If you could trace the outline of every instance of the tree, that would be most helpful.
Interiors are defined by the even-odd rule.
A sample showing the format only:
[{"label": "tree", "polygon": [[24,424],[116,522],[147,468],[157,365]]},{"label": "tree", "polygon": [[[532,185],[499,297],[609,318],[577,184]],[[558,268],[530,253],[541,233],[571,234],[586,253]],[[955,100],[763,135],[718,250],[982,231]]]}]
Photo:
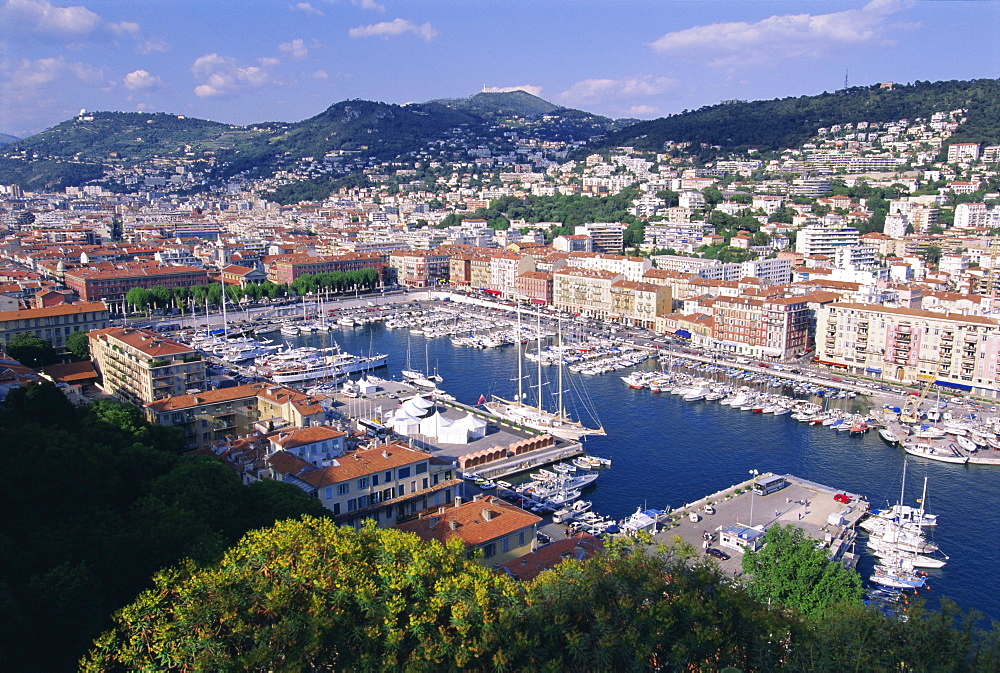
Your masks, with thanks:
[{"label": "tree", "polygon": [[85,670],[161,668],[305,670],[318,667],[344,670],[375,669],[486,669],[506,665],[498,655],[508,635],[511,611],[522,599],[511,580],[467,558],[463,544],[456,541],[447,546],[426,543],[414,536],[368,524],[359,530],[337,526],[328,519],[307,517],[248,534],[213,567],[201,569],[189,562],[154,575],[155,586],[117,614],[115,628],[100,637],[82,665]]},{"label": "tree", "polygon": [[937,266],[943,254],[941,247],[934,245],[930,245],[925,250],[923,254],[924,260],[928,266]]},{"label": "tree", "polygon": [[655,192],[655,196],[663,200],[666,208],[678,206],[679,202],[679,193],[673,190],[666,189]]},{"label": "tree", "polygon": [[58,357],[51,343],[29,332],[21,332],[11,338],[6,347],[7,353],[22,364],[28,367],[36,368],[51,364],[57,361]]},{"label": "tree", "polygon": [[65,343],[66,347],[76,360],[86,360],[90,359],[89,346],[89,339],[86,332],[82,331],[76,331],[67,337]]},{"label": "tree", "polygon": [[137,310],[147,310],[155,300],[155,297],[149,289],[135,287],[128,290],[125,296],[125,301]]},{"label": "tree", "polygon": [[859,604],[863,591],[858,573],[848,569],[838,562],[829,560],[824,549],[817,549],[815,541],[807,537],[802,529],[792,525],[784,526],[776,525],[768,529],[765,535],[763,548],[756,552],[743,554],[742,571],[750,577],[746,587],[749,594],[761,600],[767,600],[808,617],[819,617],[832,607],[841,604]]}]

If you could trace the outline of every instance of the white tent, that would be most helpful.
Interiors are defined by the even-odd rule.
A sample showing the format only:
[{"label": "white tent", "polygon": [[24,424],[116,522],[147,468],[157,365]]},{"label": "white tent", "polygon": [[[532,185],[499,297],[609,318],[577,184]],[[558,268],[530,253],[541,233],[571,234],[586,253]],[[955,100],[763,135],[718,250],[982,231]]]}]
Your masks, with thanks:
[{"label": "white tent", "polygon": [[467,431],[471,440],[481,439],[485,436],[488,423],[470,412],[467,415],[455,421],[454,427],[458,427]]},{"label": "white tent", "polygon": [[455,422],[439,414],[441,413],[436,411],[433,414],[421,420],[419,424],[420,433],[426,436],[434,438],[438,438],[442,429],[452,426]]},{"label": "white tent", "polygon": [[418,432],[421,422],[401,409],[396,411],[389,424],[394,432],[406,436],[410,436]]},{"label": "white tent", "polygon": [[363,377],[357,383],[361,395],[367,395],[375,393],[378,389],[378,385],[368,379]]},{"label": "white tent", "polygon": [[420,397],[414,397],[402,403],[401,409],[411,416],[418,418],[422,418],[426,416],[433,410],[434,406],[432,402]]}]

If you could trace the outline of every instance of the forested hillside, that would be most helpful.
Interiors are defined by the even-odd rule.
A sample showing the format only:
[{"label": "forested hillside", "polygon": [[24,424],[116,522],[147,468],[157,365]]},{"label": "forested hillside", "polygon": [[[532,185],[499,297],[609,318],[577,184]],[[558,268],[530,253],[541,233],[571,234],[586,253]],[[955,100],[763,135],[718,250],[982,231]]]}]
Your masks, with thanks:
[{"label": "forested hillside", "polygon": [[723,152],[756,148],[764,152],[800,146],[821,127],[862,121],[885,122],[907,118],[928,117],[934,112],[967,108],[968,120],[949,141],[1000,144],[1000,80],[983,79],[970,81],[920,82],[883,89],[878,85],[851,88],[815,96],[790,97],[772,100],[720,104],[635,124],[608,136],[595,149],[625,146],[657,151],[662,150],[665,142],[688,142],[719,146]]}]

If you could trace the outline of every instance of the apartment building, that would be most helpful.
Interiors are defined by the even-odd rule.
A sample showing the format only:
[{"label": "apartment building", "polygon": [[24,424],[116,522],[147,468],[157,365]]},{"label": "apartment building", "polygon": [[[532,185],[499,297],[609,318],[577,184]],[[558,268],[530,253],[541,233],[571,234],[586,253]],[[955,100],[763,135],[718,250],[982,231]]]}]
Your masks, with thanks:
[{"label": "apartment building", "polygon": [[860,233],[854,228],[835,223],[813,223],[799,230],[796,241],[796,252],[803,254],[807,257],[819,254],[832,255],[838,247],[858,245]]},{"label": "apartment building", "polygon": [[152,401],[183,394],[190,389],[204,389],[206,385],[205,362],[196,350],[150,330],[113,327],[88,332],[91,358],[101,378],[103,390],[121,400],[139,406]]},{"label": "apartment building", "polygon": [[593,269],[583,269],[571,267],[566,267],[553,274],[553,304],[560,310],[591,318],[607,319],[612,311],[611,288],[614,282],[624,279],[622,275],[608,271]]},{"label": "apartment building", "polygon": [[310,274],[358,271],[366,269],[374,269],[381,279],[384,273],[384,257],[375,253],[343,253],[345,254],[323,256],[307,254],[282,255],[265,258],[265,268],[268,280],[277,284],[290,284],[303,274]]},{"label": "apartment building", "polygon": [[716,346],[740,354],[758,358],[764,357],[782,359],[803,355],[810,347],[809,337],[811,314],[807,300],[801,297],[759,299],[755,298],[718,296],[713,303],[713,317],[712,340]]},{"label": "apartment building", "polygon": [[347,451],[340,456],[325,458],[319,466],[302,457],[287,451],[277,451],[267,458],[268,467],[261,476],[293,484],[314,495],[332,514],[337,523],[345,525],[359,525],[366,520],[373,520],[383,527],[392,526],[430,508],[449,506],[460,493],[461,482],[452,464],[412,448],[400,441],[389,444]]},{"label": "apartment building", "polygon": [[489,567],[496,567],[533,551],[537,528],[542,519],[497,497],[480,497],[474,500],[441,507],[418,518],[398,525],[399,530],[412,533],[426,541],[435,540],[443,544],[453,539],[458,539],[464,544],[470,555],[481,552],[480,562]]},{"label": "apartment building", "polygon": [[82,302],[74,304],[60,304],[53,306],[37,308],[0,311],[0,348],[4,348],[17,333],[31,333],[49,342],[57,349],[65,346],[66,339],[74,332],[102,329],[108,326],[108,308],[101,302]]},{"label": "apartment building", "polygon": [[651,329],[655,328],[656,316],[669,313],[672,309],[672,292],[670,286],[622,280],[612,283],[610,318],[626,325]]},{"label": "apartment building", "polygon": [[947,163],[968,162],[973,162],[978,161],[980,153],[980,145],[977,143],[953,143],[948,148]]},{"label": "apartment building", "polygon": [[489,288],[497,292],[501,296],[511,298],[517,296],[518,277],[522,274],[535,270],[535,257],[514,252],[497,252],[490,257],[490,283]]},{"label": "apartment building", "polygon": [[287,426],[308,428],[319,425],[327,416],[320,399],[276,384],[257,383],[227,388],[173,396],[148,402],[144,406],[147,419],[158,424],[178,427],[183,431],[187,449],[198,449],[229,436],[245,436],[258,431],[266,431]]},{"label": "apartment building", "polygon": [[393,252],[390,256],[389,266],[396,271],[396,281],[405,287],[422,288],[435,286],[442,282],[448,282],[450,270],[450,254],[444,251],[430,250],[407,250]]},{"label": "apartment building", "polygon": [[553,304],[553,274],[545,271],[529,271],[519,275],[517,281],[517,289],[516,293],[519,298],[528,300],[533,303],[546,305]]},{"label": "apartment building", "polygon": [[589,223],[576,226],[574,231],[575,235],[586,235],[592,239],[593,250],[609,254],[621,254],[624,248],[624,235],[627,225],[623,223]]},{"label": "apartment building", "polygon": [[66,270],[62,280],[65,285],[76,292],[83,301],[105,301],[109,303],[122,302],[127,292],[133,288],[150,289],[157,286],[161,286],[171,289],[179,287],[188,287],[208,283],[207,270],[194,267],[142,263],[117,265],[109,263]]},{"label": "apartment building", "polygon": [[844,302],[834,302],[820,309],[817,316],[816,357],[822,363],[845,368],[852,373],[872,375],[889,380],[909,383],[932,380],[939,385],[989,397],[997,397],[997,365],[1000,354],[1000,324],[995,318],[946,312],[942,313],[916,309]]},{"label": "apartment building", "polygon": [[649,258],[595,253],[570,253],[567,259],[567,265],[587,269],[603,270],[622,275],[627,280],[640,282],[645,272],[652,268],[653,263]]}]

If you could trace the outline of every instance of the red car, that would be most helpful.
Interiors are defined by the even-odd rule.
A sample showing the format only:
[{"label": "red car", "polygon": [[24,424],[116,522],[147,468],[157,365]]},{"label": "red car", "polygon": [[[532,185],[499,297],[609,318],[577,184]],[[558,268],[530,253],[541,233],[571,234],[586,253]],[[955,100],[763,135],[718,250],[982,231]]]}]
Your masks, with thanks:
[{"label": "red car", "polygon": [[841,503],[846,504],[850,503],[850,497],[845,494],[839,493],[834,496],[834,500]]}]

